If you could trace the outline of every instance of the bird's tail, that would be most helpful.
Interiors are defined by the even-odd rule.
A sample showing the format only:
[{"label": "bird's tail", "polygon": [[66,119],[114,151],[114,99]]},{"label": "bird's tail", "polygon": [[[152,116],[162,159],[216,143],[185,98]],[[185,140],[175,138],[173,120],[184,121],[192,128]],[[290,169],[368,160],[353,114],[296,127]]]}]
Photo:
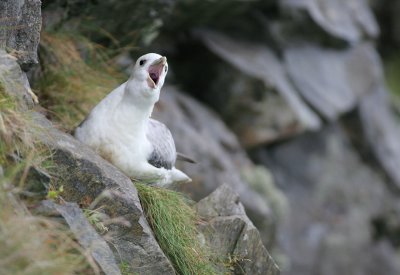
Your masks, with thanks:
[{"label": "bird's tail", "polygon": [[177,152],[177,160],[184,161],[191,163],[197,163],[197,162],[188,156],[181,153]]},{"label": "bird's tail", "polygon": [[173,166],[172,170],[168,170],[170,171],[171,181],[172,179],[173,183],[188,183],[192,181],[193,180],[186,175],[186,174],[179,170],[174,167]]}]

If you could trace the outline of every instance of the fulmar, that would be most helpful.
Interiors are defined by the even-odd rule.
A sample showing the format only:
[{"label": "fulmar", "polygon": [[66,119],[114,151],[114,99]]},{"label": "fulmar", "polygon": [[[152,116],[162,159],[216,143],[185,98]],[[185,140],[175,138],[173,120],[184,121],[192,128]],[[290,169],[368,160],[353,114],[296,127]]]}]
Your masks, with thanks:
[{"label": "fulmar", "polygon": [[91,147],[103,157],[108,160],[131,178],[160,185],[165,185],[173,183],[184,183],[192,180],[184,173],[174,167],[177,156],[174,140],[169,130],[163,123],[150,118],[155,104],[159,99],[161,89],[168,71],[167,58],[153,52],[142,56],[137,60],[130,78],[105,97],[90,113],[87,117],[75,130],[74,134],[77,139]]}]

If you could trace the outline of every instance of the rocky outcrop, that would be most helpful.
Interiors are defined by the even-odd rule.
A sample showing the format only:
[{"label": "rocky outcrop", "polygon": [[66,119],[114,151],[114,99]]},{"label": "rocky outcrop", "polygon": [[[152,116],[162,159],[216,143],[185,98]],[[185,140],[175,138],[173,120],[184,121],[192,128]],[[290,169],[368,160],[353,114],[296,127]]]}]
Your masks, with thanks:
[{"label": "rocky outcrop", "polygon": [[[398,137],[400,129],[398,122],[392,113],[383,78],[383,68],[374,42],[380,31],[367,1],[290,0],[286,1],[259,1],[243,4],[240,9],[233,5],[230,11],[217,17],[211,11],[206,23],[197,17],[190,21],[186,14],[192,15],[201,10],[201,5],[177,5],[186,13],[174,21],[174,28],[186,30],[186,35],[175,35],[167,25],[167,36],[160,43],[167,41],[175,46],[169,52],[174,63],[175,80],[182,84],[184,91],[196,97],[216,111],[238,137],[239,143],[248,149],[255,162],[263,165],[272,171],[274,180],[289,200],[289,215],[278,227],[278,245],[287,255],[288,265],[282,264],[283,274],[376,274],[376,266],[381,267],[380,273],[395,274],[399,272],[397,249],[399,245],[396,239],[399,221],[392,213],[398,213],[398,196],[400,156]],[[226,6],[221,2],[214,8],[223,10]],[[379,2],[378,6],[390,6]]]},{"label": "rocky outcrop", "polygon": [[0,49],[5,49],[18,58],[18,62],[25,71],[33,65],[38,63],[37,48],[40,40],[41,20],[41,0],[22,0],[18,1],[12,0],[6,0],[0,2],[0,22],[1,26],[0,31]]},{"label": "rocky outcrop", "polygon": [[225,184],[218,188],[211,194],[197,203],[195,207],[199,215],[203,219],[199,226],[199,229],[205,242],[210,248],[212,257],[217,264],[219,271],[223,273],[244,274],[254,274],[279,275],[279,269],[262,243],[260,235],[258,231],[247,217],[243,205],[240,203],[238,195],[234,193],[229,185]]},{"label": "rocky outcrop", "polygon": [[[278,246],[288,258],[282,262],[283,274],[399,274],[398,240],[400,224],[398,201],[400,154],[398,143],[399,129],[398,122],[392,115],[382,77],[382,66],[374,45],[379,29],[366,0],[217,1],[211,8],[202,1],[167,1],[139,4],[133,9],[132,3],[89,2],[80,1],[64,1],[79,18],[79,12],[94,16],[96,22],[106,29],[106,35],[92,34],[95,39],[107,45],[115,43],[125,46],[134,41],[139,45],[152,45],[146,51],[153,50],[167,55],[174,80],[186,94],[171,86],[165,88],[154,116],[171,127],[179,151],[197,159],[198,165],[178,163],[194,179],[191,184],[177,187],[198,200],[212,194],[198,204],[199,212],[205,216],[204,238],[221,257],[232,256],[233,269],[241,267],[251,274],[270,267],[273,275],[276,271],[267,256],[258,267],[242,259],[253,258],[239,245],[246,242],[244,232],[251,236],[250,252],[265,255],[254,228],[243,215],[235,196],[225,186],[211,193],[225,182],[239,195],[252,222],[261,230],[261,238],[268,248]],[[126,223],[113,226],[121,244],[125,233],[129,244],[140,245],[140,240],[132,238],[135,229],[152,241],[151,233],[146,229],[134,189],[123,175],[65,134],[50,130],[55,140],[47,140],[56,150],[55,158],[68,198],[84,205],[105,205],[104,213],[112,220],[120,215],[134,225],[132,231]],[[289,216],[279,215],[286,207],[284,195],[289,199]],[[257,167],[247,156],[242,146],[249,150]],[[211,107],[211,111],[192,98],[189,94]],[[230,207],[215,206],[215,199]],[[379,6],[396,7],[380,1]],[[55,10],[60,11],[57,1],[53,1]],[[154,256],[163,254],[153,247]],[[233,133],[219,119],[219,114]],[[276,189],[275,181],[285,195]],[[206,235],[209,228],[214,233]],[[114,191],[102,193],[109,188]]]},{"label": "rocky outcrop", "polygon": [[[211,93],[219,92],[221,99],[217,107],[219,112],[225,117],[236,132],[244,145],[248,147],[253,147],[264,143],[294,135],[305,130],[317,130],[320,126],[321,122],[317,115],[303,102],[289,81],[286,70],[272,50],[263,44],[257,44],[231,39],[221,34],[207,31],[196,32],[212,51],[241,73],[228,74],[225,66],[221,66],[221,70],[217,72],[217,80],[211,79]],[[274,116],[283,109],[287,111],[285,116]],[[255,80],[261,82],[263,86],[256,90]],[[277,91],[280,96],[275,96],[272,90]],[[211,96],[209,101],[214,102]],[[239,110],[241,115],[236,115]]]},{"label": "rocky outcrop", "polygon": [[[136,190],[130,179],[117,169],[69,135],[54,128],[51,123],[40,114],[31,112],[32,118],[36,125],[36,135],[52,152],[52,163],[51,178],[52,188],[59,191],[63,201],[60,205],[48,200],[44,202],[41,210],[36,210],[41,214],[46,214],[43,208],[58,212],[65,220],[81,245],[89,251],[105,274],[121,274],[120,265],[124,265],[124,272],[132,272],[136,274],[175,274],[173,267],[158,245],[144,216]],[[239,229],[235,248],[224,256],[234,255],[237,259],[234,265],[254,274],[277,274],[278,270],[262,243],[260,234],[247,217],[236,195],[232,195],[238,208],[235,213],[237,219],[241,219],[241,228],[237,227],[233,220],[224,221],[225,226]],[[26,77],[12,56],[3,52],[0,57],[1,65],[0,77],[6,91],[20,99],[21,109],[26,111],[29,105],[33,104],[29,84]],[[240,148],[234,137],[224,126],[221,122],[197,103],[179,94],[170,87],[170,96],[175,96],[174,100],[183,106],[192,104],[198,108],[198,115],[193,117],[203,124],[202,116],[207,119],[211,118],[216,122],[210,126],[202,126],[208,134],[221,132],[224,136],[226,144],[231,143],[232,150],[237,150],[237,161],[251,167],[251,163]],[[255,204],[257,192],[249,190],[237,171],[232,177],[235,188],[241,191],[246,200],[250,210],[257,214],[260,220],[267,219],[272,219],[268,204],[260,196]],[[104,231],[97,228],[98,232],[93,228],[80,208],[99,212]],[[220,140],[216,140],[214,146],[223,154],[228,154],[221,149]],[[225,162],[225,168],[229,168],[231,173],[236,170],[229,162]],[[198,207],[204,212],[207,206],[207,202],[201,202]],[[210,198],[213,202],[212,208],[219,207],[218,199]],[[225,209],[234,206],[226,202]],[[224,191],[219,196],[229,191],[225,187]],[[267,220],[268,224],[272,227],[272,221]],[[212,190],[217,186],[213,186],[208,190]],[[228,171],[223,171],[227,177]],[[210,135],[207,140],[212,140]],[[252,262],[247,262],[248,257]],[[198,137],[198,143],[202,137]]]},{"label": "rocky outcrop", "polygon": [[267,164],[271,168],[277,182],[283,189],[290,203],[290,212],[280,228],[279,232],[281,237],[286,239],[281,243],[291,262],[291,274],[308,274],[312,273],[323,274],[374,274],[369,272],[375,265],[388,267],[381,273],[388,274],[395,274],[399,272],[397,261],[392,258],[376,258],[376,254],[383,252],[389,254],[394,250],[388,245],[382,246],[380,242],[376,242],[373,237],[377,232],[372,221],[390,211],[395,204],[396,198],[387,188],[383,177],[362,161],[346,136],[338,125],[325,126],[321,132],[306,135],[281,145],[259,152],[259,160]]},{"label": "rocky outcrop", "polygon": [[111,245],[118,262],[127,264],[131,272],[142,274],[174,274],[174,269],[158,245],[146,220],[135,188],[131,180],[120,171],[69,135],[61,132],[47,124],[48,130],[43,136],[43,142],[49,146],[54,152],[53,159],[55,166],[53,173],[58,176],[55,180],[57,188],[64,186],[62,196],[66,201],[77,202],[82,208],[101,208],[109,219],[107,242]]}]

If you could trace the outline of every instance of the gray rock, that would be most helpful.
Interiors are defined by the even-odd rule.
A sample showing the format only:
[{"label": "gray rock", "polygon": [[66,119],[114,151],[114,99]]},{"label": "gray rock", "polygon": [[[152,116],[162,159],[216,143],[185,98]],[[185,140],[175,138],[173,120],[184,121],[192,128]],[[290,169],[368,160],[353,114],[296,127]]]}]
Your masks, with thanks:
[{"label": "gray rock", "polygon": [[71,136],[57,130],[42,119],[38,119],[38,124],[47,129],[40,139],[53,150],[54,174],[58,176],[56,180],[57,188],[62,185],[64,190],[61,196],[67,201],[76,202],[83,207],[93,207],[100,208],[109,216],[110,220],[107,242],[110,243],[117,261],[128,265],[131,272],[142,274],[175,274],[173,267],[160,248],[144,216],[136,190],[131,180],[116,168],[100,157],[86,146],[80,143]]},{"label": "gray rock", "polygon": [[[226,74],[226,68],[228,64],[240,72],[230,77],[224,77],[225,87],[221,86],[213,90],[214,94],[223,90],[227,94],[226,99],[218,108],[224,109],[229,107],[228,113],[232,116],[231,124],[241,138],[241,142],[248,146],[258,145],[296,134],[305,130],[315,130],[319,128],[321,123],[318,117],[300,98],[287,77],[285,69],[274,53],[265,45],[235,40],[218,33],[207,31],[197,32],[211,51],[228,63],[221,70],[221,74]],[[252,96],[254,85],[249,87],[249,80],[240,76],[240,74],[258,80],[265,86],[259,90],[257,96]],[[253,97],[252,102],[247,102]],[[275,90],[278,94],[271,92]]]},{"label": "gray rock", "polygon": [[249,216],[259,229],[265,243],[273,243],[274,227],[278,215],[271,210],[271,202],[280,198],[279,193],[269,177],[260,177],[253,185],[272,185],[271,192],[267,195],[245,181],[242,176],[243,172],[250,173],[256,168],[239,144],[232,132],[228,130],[224,124],[215,114],[193,99],[179,92],[174,87],[168,86],[163,88],[160,101],[156,106],[153,117],[165,123],[171,131],[176,143],[177,150],[197,160],[198,164],[177,163],[178,168],[188,174],[192,179],[192,183],[176,186],[179,190],[188,194],[197,201],[207,196],[223,183],[227,183],[239,194]]},{"label": "gray rock", "polygon": [[0,15],[2,27],[0,29],[0,49],[6,49],[11,52],[18,58],[18,62],[22,67],[25,70],[38,62],[37,48],[40,40],[41,20],[41,0],[6,0],[0,2]]},{"label": "gray rock", "polygon": [[354,108],[362,96],[368,92],[381,72],[376,68],[380,68],[379,58],[376,52],[371,45],[365,44],[360,44],[346,51],[330,50],[324,49],[317,46],[312,46],[294,47],[285,51],[285,63],[290,76],[296,86],[306,100],[320,113],[326,118],[330,120],[336,120],[338,116]]},{"label": "gray rock", "polygon": [[13,55],[7,54],[4,50],[0,49],[0,83],[3,87],[5,92],[11,96],[15,97],[20,104],[18,105],[22,108],[25,109],[34,105],[34,101],[33,97],[36,97],[32,92],[26,75],[21,69],[17,62],[17,60]]},{"label": "gray rock", "polygon": [[[379,27],[366,0],[285,0],[281,2],[282,9],[292,9],[296,11],[306,11],[309,16],[324,30],[331,35],[349,42],[357,42],[361,40],[365,34],[371,37],[377,37],[379,33]],[[305,25],[304,27],[310,27]]]},{"label": "gray rock", "polygon": [[380,165],[388,176],[396,189],[400,191],[400,145],[399,141],[400,133],[400,128],[399,124],[391,110],[387,92],[383,86],[375,86],[374,92],[362,99],[360,103],[359,114],[363,131],[363,137]]},{"label": "gray rock", "polygon": [[247,217],[243,206],[240,202],[238,197],[227,184],[224,184],[207,197],[197,203],[195,207],[198,213],[204,220],[199,226],[200,232],[213,253],[212,255],[218,263],[218,269],[222,272],[233,271],[234,274],[253,274],[274,275],[279,274],[279,269],[263,245],[259,233],[252,223]]},{"label": "gray rock", "polygon": [[82,211],[76,203],[71,203],[57,204],[51,201],[44,201],[43,203],[45,207],[55,210],[62,215],[80,244],[89,252],[99,265],[104,273],[107,275],[117,275],[121,274],[118,266],[115,260],[114,255],[104,239],[94,230]]},{"label": "gray rock", "polygon": [[373,235],[378,229],[371,223],[375,218],[383,215],[393,207],[396,199],[389,191],[381,175],[362,162],[342,131],[337,125],[332,125],[318,133],[305,135],[296,139],[276,146],[260,154],[260,159],[271,168],[277,182],[281,186],[290,203],[290,213],[278,229],[280,244],[290,260],[289,266],[281,268],[288,270],[284,274],[322,274],[326,275],[341,274],[377,274],[371,270],[371,265],[388,268],[379,272],[383,274],[396,274],[400,272],[394,258],[376,257],[384,249],[389,255],[394,248],[389,249],[380,247],[374,239]]}]

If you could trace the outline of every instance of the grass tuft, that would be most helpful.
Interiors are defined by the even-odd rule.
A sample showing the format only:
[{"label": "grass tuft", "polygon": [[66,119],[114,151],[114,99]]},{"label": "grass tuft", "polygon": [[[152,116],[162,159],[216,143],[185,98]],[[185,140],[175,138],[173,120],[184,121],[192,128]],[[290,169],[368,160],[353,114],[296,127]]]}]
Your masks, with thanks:
[{"label": "grass tuft", "polygon": [[0,82],[0,274],[45,274],[82,274],[82,272],[90,272],[84,274],[93,274],[92,270],[97,269],[84,254],[86,254],[67,232],[67,228],[63,225],[48,218],[35,216],[30,213],[26,204],[22,199],[25,185],[30,183],[27,176],[32,165],[39,165],[43,159],[43,148],[35,140],[35,134],[38,127],[32,120],[31,111],[22,111],[18,109],[15,99],[7,94]]},{"label": "grass tuft", "polygon": [[71,130],[79,124],[96,104],[106,95],[120,84],[123,78],[111,65],[106,62],[107,58],[104,49],[100,46],[91,42],[84,38],[77,35],[60,33],[53,33],[51,34],[43,32],[41,36],[41,45],[40,49],[42,73],[34,87],[41,100],[42,105],[48,109],[50,118],[61,125],[64,130]]},{"label": "grass tuft", "polygon": [[82,253],[78,253],[81,249],[66,232],[66,229],[60,224],[45,218],[33,216],[25,209],[21,203],[16,200],[13,202],[2,193],[0,199],[0,274],[28,274],[32,275],[53,274],[74,274],[85,270],[85,258]]},{"label": "grass tuft", "polygon": [[190,274],[217,274],[210,261],[207,251],[201,245],[197,237],[198,233],[196,227],[196,214],[189,204],[189,200],[181,194],[174,191],[141,183],[135,183],[143,208],[152,229],[161,248],[170,260],[179,274],[189,275]]}]

